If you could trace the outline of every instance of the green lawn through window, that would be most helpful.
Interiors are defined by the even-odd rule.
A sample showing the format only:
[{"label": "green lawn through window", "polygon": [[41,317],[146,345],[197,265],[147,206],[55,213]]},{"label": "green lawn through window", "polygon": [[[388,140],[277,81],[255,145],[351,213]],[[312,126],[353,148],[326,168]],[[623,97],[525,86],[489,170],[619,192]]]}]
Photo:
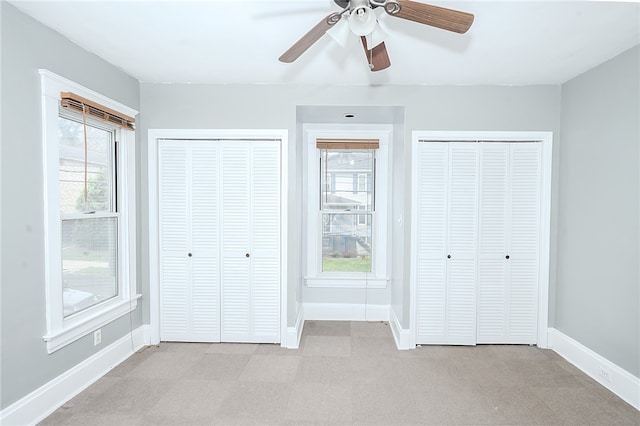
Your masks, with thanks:
[{"label": "green lawn through window", "polygon": [[322,262],[322,268],[323,272],[371,272],[371,256],[366,256],[364,257],[345,258],[335,257],[323,257]]}]

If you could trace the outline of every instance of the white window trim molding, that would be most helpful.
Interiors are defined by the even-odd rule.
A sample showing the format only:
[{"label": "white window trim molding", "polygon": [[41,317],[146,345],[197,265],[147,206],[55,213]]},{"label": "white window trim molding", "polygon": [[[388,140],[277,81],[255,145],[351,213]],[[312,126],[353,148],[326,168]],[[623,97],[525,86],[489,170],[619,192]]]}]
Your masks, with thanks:
[{"label": "white window trim molding", "polygon": [[382,289],[386,288],[390,280],[386,278],[379,278],[373,277],[373,274],[362,274],[365,275],[371,275],[372,277],[364,277],[359,274],[355,277],[337,273],[335,275],[324,275],[317,277],[306,277],[304,281],[307,287],[314,288],[352,288],[375,289]]},{"label": "white window trim molding", "polygon": [[[314,288],[387,288],[389,282],[390,246],[390,216],[391,164],[390,143],[392,139],[393,125],[327,124],[305,124],[303,128],[304,156],[307,167],[303,177],[303,186],[306,190],[306,200],[303,213],[306,223],[305,248],[306,252],[305,285]],[[320,257],[320,229],[321,217],[317,206],[320,186],[316,142],[317,138],[379,139],[379,147],[377,151],[375,200],[377,208],[375,225],[373,229],[373,273],[322,273],[319,261]]]},{"label": "white window trim molding", "polygon": [[159,217],[158,204],[159,200],[158,187],[158,141],[163,139],[208,140],[243,139],[265,139],[279,140],[281,145],[281,177],[280,212],[281,216],[280,267],[281,286],[280,293],[280,334],[281,346],[288,347],[288,289],[288,198],[289,194],[288,177],[289,162],[288,157],[288,130],[284,129],[148,129],[148,195],[149,215],[148,219],[149,231],[149,280],[150,326],[150,344],[158,344],[160,340],[160,292],[159,269]]},{"label": "white window trim molding", "polygon": [[[539,250],[539,272],[537,330],[537,346],[541,348],[548,348],[549,281],[551,197],[552,149],[553,133],[541,131],[412,131],[412,153],[417,152],[420,141],[442,141],[463,142],[486,141],[525,142],[535,141],[542,143],[541,164],[541,174]],[[417,331],[417,277],[416,262],[412,261],[410,268],[410,329],[413,340],[411,344],[415,348],[415,338]],[[417,157],[413,156],[412,164],[411,207],[411,230],[417,229],[417,185]],[[417,253],[417,241],[415,232],[411,232],[411,253]]]},{"label": "white window trim molding", "polygon": [[135,135],[133,131],[120,130],[120,154],[118,158],[119,182],[120,180],[118,199],[120,214],[118,230],[118,272],[119,292],[118,296],[66,318],[63,313],[62,292],[61,251],[60,247],[61,231],[61,218],[59,208],[58,164],[59,160],[58,137],[58,124],[60,92],[69,91],[134,118],[139,112],[47,70],[40,69],[42,104],[42,131],[44,195],[45,282],[47,333],[43,338],[46,343],[49,354],[73,342],[99,328],[136,309],[138,299],[142,296],[137,294],[136,271]]}]

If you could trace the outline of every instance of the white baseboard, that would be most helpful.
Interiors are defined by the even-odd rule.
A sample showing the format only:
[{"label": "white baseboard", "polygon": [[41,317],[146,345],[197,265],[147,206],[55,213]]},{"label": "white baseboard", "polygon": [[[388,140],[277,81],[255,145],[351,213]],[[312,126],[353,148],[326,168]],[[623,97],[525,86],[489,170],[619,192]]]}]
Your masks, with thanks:
[{"label": "white baseboard", "polygon": [[302,305],[300,305],[297,317],[295,327],[287,327],[287,334],[286,339],[283,346],[289,349],[298,349],[301,339],[304,323],[304,311]]},{"label": "white baseboard", "polygon": [[415,349],[415,341],[414,336],[410,329],[403,329],[397,316],[394,310],[390,307],[389,312],[390,317],[389,321],[391,329],[396,345],[397,349],[404,350]]},{"label": "white baseboard", "polygon": [[640,410],[640,378],[636,377],[622,368],[593,351],[570,337],[555,329],[550,328],[548,334],[549,347],[568,361],[605,387],[614,393],[629,404]]},{"label": "white baseboard", "polygon": [[325,320],[348,321],[389,321],[389,305],[344,304],[324,303],[304,303],[303,307],[304,313],[304,320]]},{"label": "white baseboard", "polygon": [[138,350],[149,343],[150,337],[148,324],[138,328],[107,347],[44,385],[0,412],[0,425],[33,425],[43,420],[58,408],[95,382]]}]

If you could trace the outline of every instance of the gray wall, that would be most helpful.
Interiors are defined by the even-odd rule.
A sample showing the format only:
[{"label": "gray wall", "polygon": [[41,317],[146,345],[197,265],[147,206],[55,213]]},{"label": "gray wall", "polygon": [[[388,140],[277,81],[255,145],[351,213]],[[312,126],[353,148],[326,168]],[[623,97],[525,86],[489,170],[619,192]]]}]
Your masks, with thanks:
[{"label": "gray wall", "polygon": [[[296,105],[327,105],[404,106],[404,152],[406,165],[410,165],[411,154],[410,150],[411,132],[415,130],[477,130],[552,131],[558,136],[560,128],[560,86],[501,87],[467,86],[316,86],[167,84],[141,83],[140,88],[141,116],[140,122],[142,159],[147,157],[147,130],[157,128],[271,128],[288,129],[290,139],[289,154],[290,158],[289,171],[290,180],[300,182],[302,169],[296,162],[304,141],[297,140]],[[300,294],[301,274],[301,261],[299,247],[292,243],[289,252],[289,286],[296,286],[296,291],[289,291],[288,325],[293,326],[296,301],[294,293]],[[409,324],[409,280],[405,279],[400,281],[394,280],[391,291],[400,295],[400,300],[392,296],[397,316],[407,328]],[[143,230],[141,243],[144,295],[149,293],[147,230]],[[290,217],[294,218],[301,210],[300,188],[293,184],[290,193]],[[555,238],[553,233],[551,252],[551,313],[553,313]],[[406,242],[410,231],[410,197],[404,196],[404,204]],[[553,193],[552,232],[555,232],[557,184],[554,180]],[[300,231],[300,220],[291,219],[290,234],[295,237]],[[143,164],[140,171],[143,184],[142,192],[146,195],[147,166]],[[148,215],[148,206],[143,196],[141,211],[142,216]],[[393,276],[409,277],[407,261],[404,273]],[[327,301],[325,292],[317,292],[324,298],[316,302]],[[148,309],[144,315],[144,322],[149,322]],[[404,191],[411,193],[407,179]],[[557,176],[557,163],[554,162],[554,176]],[[557,154],[558,140],[554,146]],[[309,303],[317,300],[302,300]]]},{"label": "gray wall", "polygon": [[394,124],[394,131],[392,143],[390,150],[392,154],[392,163],[390,173],[392,177],[392,192],[390,198],[392,205],[392,211],[390,215],[390,239],[391,243],[390,286],[391,291],[390,300],[390,317],[392,321],[395,315],[406,329],[409,325],[409,308],[404,309],[405,299],[410,300],[404,293],[404,280],[410,278],[404,274],[410,267],[410,256],[406,255],[411,251],[405,251],[405,244],[410,245],[410,233],[406,232],[405,226],[410,224],[410,211],[405,211],[405,206],[409,204],[407,200],[411,194],[409,189],[410,175],[410,168],[404,165],[411,164],[409,157],[405,154],[412,144],[410,139],[405,141],[404,134],[404,107],[401,115]]},{"label": "gray wall", "polygon": [[[81,362],[126,334],[130,327],[130,317],[124,317],[103,328],[103,343],[95,348],[90,335],[50,355],[42,338],[46,333],[45,302],[44,233],[40,83],[37,68],[45,68],[134,108],[139,109],[139,91],[138,82],[94,55],[90,54],[18,11],[14,6],[2,1],[0,5],[1,10],[2,98],[1,192],[2,196],[1,301],[1,361],[2,373],[0,407],[4,408]],[[141,308],[132,314],[133,327],[141,326]]]},{"label": "gray wall", "polygon": [[555,328],[586,346],[636,376],[640,376],[640,278],[639,274],[640,216],[639,204],[640,192],[639,158],[640,151],[640,46],[632,49],[562,85],[562,121],[560,161],[560,192],[558,226],[558,250]]}]

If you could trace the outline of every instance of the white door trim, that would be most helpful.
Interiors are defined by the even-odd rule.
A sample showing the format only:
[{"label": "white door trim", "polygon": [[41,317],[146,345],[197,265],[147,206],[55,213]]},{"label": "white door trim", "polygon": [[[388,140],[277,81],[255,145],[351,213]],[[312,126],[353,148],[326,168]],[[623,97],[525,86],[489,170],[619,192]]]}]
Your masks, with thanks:
[{"label": "white door trim", "polygon": [[[549,281],[551,196],[552,150],[553,132],[485,131],[412,131],[412,153],[416,154],[419,141],[459,141],[463,142],[484,141],[527,142],[536,141],[542,143],[541,168],[541,189],[539,275],[538,302],[537,347],[548,348]],[[413,155],[412,159],[411,212],[411,253],[417,253],[417,244],[416,233],[412,231],[417,229],[417,174],[417,156]],[[417,277],[416,262],[412,259],[410,269],[410,332],[414,337],[417,332]]]},{"label": "white door trim", "polygon": [[160,298],[159,275],[159,255],[158,180],[159,176],[158,163],[158,141],[164,139],[205,140],[242,139],[260,139],[279,140],[281,147],[281,207],[280,211],[281,229],[280,262],[281,292],[280,335],[281,345],[286,344],[287,328],[287,281],[288,223],[288,131],[281,129],[149,129],[148,134],[148,197],[149,215],[148,219],[149,231],[149,292],[150,326],[150,344],[158,344],[160,340]]}]

